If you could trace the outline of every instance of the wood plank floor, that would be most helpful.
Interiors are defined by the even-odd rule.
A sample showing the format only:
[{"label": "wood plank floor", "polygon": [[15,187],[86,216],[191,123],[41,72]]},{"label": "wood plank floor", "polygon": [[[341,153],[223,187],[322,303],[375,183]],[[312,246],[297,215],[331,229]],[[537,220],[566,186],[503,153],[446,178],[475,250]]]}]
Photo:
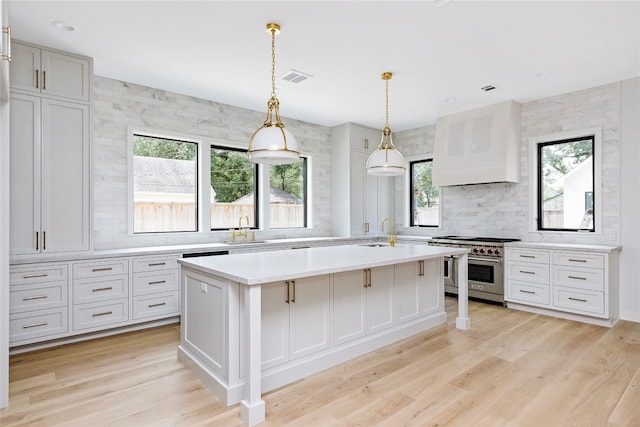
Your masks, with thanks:
[{"label": "wood plank floor", "polygon": [[[618,426],[640,427],[640,324],[622,321],[611,329],[506,309],[500,306],[470,301],[471,331],[455,330],[455,300],[447,297],[448,323],[437,328],[266,394],[267,419],[262,426]],[[10,360],[10,406],[0,411],[1,427],[22,426],[241,426],[238,405],[225,407],[175,358],[180,329],[176,325],[162,327],[12,356]]]}]

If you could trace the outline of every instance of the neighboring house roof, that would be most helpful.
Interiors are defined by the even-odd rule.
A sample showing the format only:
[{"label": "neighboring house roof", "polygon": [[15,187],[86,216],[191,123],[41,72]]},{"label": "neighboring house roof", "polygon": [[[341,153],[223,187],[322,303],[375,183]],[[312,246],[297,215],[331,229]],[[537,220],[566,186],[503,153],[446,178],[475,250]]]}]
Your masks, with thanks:
[{"label": "neighboring house roof", "polygon": [[[302,200],[292,194],[282,190],[274,187],[270,187],[270,203],[275,204],[302,204]],[[248,204],[253,203],[253,192],[241,197],[233,202],[239,204]]]},{"label": "neighboring house roof", "polygon": [[193,194],[195,189],[196,179],[195,163],[193,161],[183,160],[167,159],[152,157],[133,156],[134,166],[134,192],[150,192],[180,194]]}]

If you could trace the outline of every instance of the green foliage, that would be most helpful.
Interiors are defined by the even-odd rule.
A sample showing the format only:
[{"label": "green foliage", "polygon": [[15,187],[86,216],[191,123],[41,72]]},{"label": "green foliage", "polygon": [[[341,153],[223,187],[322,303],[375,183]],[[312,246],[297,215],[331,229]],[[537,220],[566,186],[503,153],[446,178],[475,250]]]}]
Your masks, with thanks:
[{"label": "green foliage", "polygon": [[197,147],[196,143],[186,142],[175,140],[138,135],[134,135],[133,147],[134,155],[139,156],[181,160],[195,160],[197,152]]},{"label": "green foliage", "polygon": [[415,200],[417,201],[417,207],[431,207],[438,202],[439,194],[438,188],[432,185],[432,161],[425,161],[414,164],[414,180],[413,187]]},{"label": "green foliage", "polygon": [[211,148],[211,184],[215,191],[215,201],[222,203],[230,203],[254,191],[255,187],[254,182],[254,176],[255,166],[249,160],[246,153],[232,150],[217,149]]},{"label": "green foliage", "polygon": [[542,146],[542,156],[543,196],[545,201],[559,194],[563,193],[564,189],[553,186],[558,180],[578,166],[593,155],[593,146],[591,139],[573,141]]},{"label": "green foliage", "polygon": [[271,187],[277,188],[294,195],[300,199],[303,199],[304,195],[304,174],[303,172],[304,160],[296,163],[283,165],[272,165],[270,172],[270,183]]}]

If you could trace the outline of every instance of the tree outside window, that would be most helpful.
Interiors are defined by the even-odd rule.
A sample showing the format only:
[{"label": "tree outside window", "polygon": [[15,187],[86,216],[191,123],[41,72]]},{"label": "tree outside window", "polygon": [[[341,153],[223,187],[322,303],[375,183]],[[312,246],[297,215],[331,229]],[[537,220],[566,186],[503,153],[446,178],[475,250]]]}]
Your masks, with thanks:
[{"label": "tree outside window", "polygon": [[410,162],[410,179],[411,177],[410,192],[411,226],[435,227],[439,226],[440,210],[440,195],[439,188],[432,185],[432,159],[424,160]]}]

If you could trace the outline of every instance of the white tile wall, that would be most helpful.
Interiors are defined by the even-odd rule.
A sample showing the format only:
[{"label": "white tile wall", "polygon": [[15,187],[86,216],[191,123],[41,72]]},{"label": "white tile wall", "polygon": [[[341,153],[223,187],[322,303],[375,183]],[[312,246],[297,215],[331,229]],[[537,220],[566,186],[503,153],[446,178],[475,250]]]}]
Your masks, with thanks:
[{"label": "white tile wall", "polygon": [[[93,189],[93,247],[97,250],[157,245],[202,243],[224,241],[229,237],[223,232],[215,232],[149,235],[128,235],[127,204],[127,127],[133,126],[178,134],[197,136],[211,142],[227,142],[236,146],[246,147],[251,135],[264,120],[266,112],[257,112],[192,97],[96,76],[94,80],[92,167]],[[285,125],[295,135],[303,154],[312,156],[313,228],[273,232],[259,232],[260,238],[328,236],[330,231],[330,178],[329,174],[330,132],[329,128],[313,124],[282,118]]]},{"label": "white tile wall", "polygon": [[[607,85],[525,103],[521,107],[521,179],[519,183],[501,183],[448,187],[442,189],[443,224],[441,229],[419,229],[404,230],[405,234],[439,235],[454,234],[515,237],[532,241],[545,240],[555,242],[617,244],[620,238],[619,107],[619,83]],[[602,204],[600,208],[603,230],[600,234],[588,233],[528,233],[530,213],[529,176],[531,172],[531,160],[529,156],[529,146],[531,138],[572,131],[594,128],[602,128],[602,194]],[[425,153],[432,153],[435,135],[435,124],[420,128],[396,133],[396,146],[407,157]],[[396,211],[404,206],[401,181],[396,179]],[[402,214],[396,212],[397,219]]]}]

